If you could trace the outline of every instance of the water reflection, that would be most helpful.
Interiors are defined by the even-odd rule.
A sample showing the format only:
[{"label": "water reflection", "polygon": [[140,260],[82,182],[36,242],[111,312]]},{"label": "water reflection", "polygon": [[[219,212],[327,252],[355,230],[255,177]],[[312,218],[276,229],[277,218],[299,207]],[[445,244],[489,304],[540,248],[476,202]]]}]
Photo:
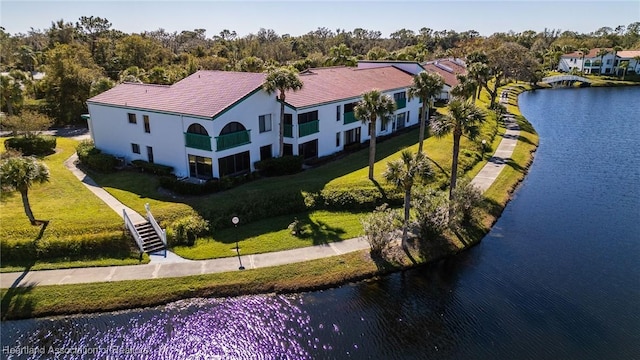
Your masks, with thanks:
[{"label": "water reflection", "polygon": [[[319,342],[309,324],[310,316],[300,309],[301,301],[300,297],[274,296],[256,296],[225,299],[194,299],[176,302],[160,308],[95,316],[81,316],[62,319],[26,321],[6,324],[9,328],[20,322],[19,336],[13,338],[14,331],[3,327],[3,346],[16,347],[28,346],[43,349],[46,354],[61,359],[78,359],[88,354],[93,358],[128,359],[273,359],[288,358],[305,359],[310,358],[308,349],[318,348]],[[42,354],[22,354],[18,356],[8,356],[7,359],[40,359]]]}]

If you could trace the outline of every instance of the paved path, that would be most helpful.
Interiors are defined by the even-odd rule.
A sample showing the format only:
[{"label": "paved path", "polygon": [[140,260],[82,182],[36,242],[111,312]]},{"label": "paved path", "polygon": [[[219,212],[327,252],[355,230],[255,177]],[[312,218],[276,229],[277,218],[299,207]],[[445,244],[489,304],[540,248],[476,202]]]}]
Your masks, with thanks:
[{"label": "paved path", "polygon": [[[512,113],[506,113],[502,118],[505,123],[506,129],[505,133],[493,156],[489,159],[487,163],[470,183],[479,188],[484,193],[493,183],[502,170],[506,165],[514,150],[519,138],[520,130]],[[508,100],[509,89],[505,89],[501,94],[500,104],[507,106]]]},{"label": "paved path", "polygon": [[[0,274],[0,288],[23,286],[52,285],[161,278],[167,278],[235,271],[242,265],[247,269],[252,269],[300,262],[343,254],[369,248],[368,243],[362,238],[347,240],[291,250],[226,258],[196,261],[186,260],[168,251],[167,257],[151,255],[151,263],[142,265],[102,267],[35,271]],[[511,155],[518,139],[519,131],[512,114],[508,114],[503,117],[507,125],[507,130],[493,157],[474,179],[472,183],[484,191],[493,183]],[[105,202],[121,216],[124,209],[135,223],[146,220],[133,210],[125,206],[99,186],[74,165],[77,155],[74,155],[64,163],[86,187]]]}]

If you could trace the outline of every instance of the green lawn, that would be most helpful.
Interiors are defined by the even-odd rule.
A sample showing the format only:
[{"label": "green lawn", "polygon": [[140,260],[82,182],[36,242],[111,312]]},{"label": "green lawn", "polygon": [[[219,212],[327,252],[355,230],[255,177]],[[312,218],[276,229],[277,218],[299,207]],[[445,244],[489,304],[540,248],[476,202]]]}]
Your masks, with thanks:
[{"label": "green lawn", "polygon": [[[338,212],[321,211],[281,216],[267,219],[234,228],[229,228],[216,231],[212,237],[197,239],[195,246],[177,246],[173,248],[174,252],[183,257],[194,260],[236,256],[235,243],[236,239],[240,241],[240,249],[242,254],[254,254],[284,250],[310,246],[354,238],[362,235],[362,228],[360,220],[365,214],[362,213]],[[293,236],[287,226],[297,219],[302,225],[303,232],[298,236]]]},{"label": "green lawn", "polygon": [[[118,215],[81,184],[78,180],[62,163],[75,152],[76,141],[58,137],[56,153],[41,159],[50,169],[50,182],[40,185],[34,185],[29,192],[31,207],[36,218],[50,221],[42,237],[38,242],[41,249],[56,243],[68,241],[73,242],[82,239],[95,239],[101,237],[116,237],[122,234],[122,220]],[[33,243],[40,231],[41,226],[32,226],[26,216],[19,193],[4,194],[0,200],[0,243],[3,249],[28,246]],[[80,266],[101,266],[139,263],[138,258],[129,253],[115,252],[117,253],[87,254],[81,259],[62,257],[50,260],[33,262],[31,258],[28,265],[35,269],[43,269]],[[24,269],[26,259],[13,259],[2,254],[2,271]],[[3,148],[5,139],[0,139]]]}]

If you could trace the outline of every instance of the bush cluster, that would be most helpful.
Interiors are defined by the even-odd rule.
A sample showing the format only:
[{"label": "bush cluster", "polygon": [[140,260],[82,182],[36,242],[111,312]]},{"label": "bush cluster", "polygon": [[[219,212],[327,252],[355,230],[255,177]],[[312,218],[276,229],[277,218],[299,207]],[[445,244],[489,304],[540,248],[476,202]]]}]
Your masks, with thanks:
[{"label": "bush cluster", "polygon": [[392,205],[398,205],[402,204],[403,198],[402,194],[392,191],[382,193],[379,188],[369,187],[360,187],[356,188],[330,188],[322,190],[318,199],[316,199],[316,206],[331,209],[370,210],[384,203]]},{"label": "bush cluster", "polygon": [[370,253],[373,258],[381,258],[383,250],[391,240],[393,235],[393,231],[398,228],[397,223],[398,215],[394,210],[387,208],[387,204],[383,204],[370,214],[369,214],[361,221],[364,229],[365,237],[370,246]]},{"label": "bush cluster", "polygon": [[118,255],[129,254],[131,251],[132,242],[120,232],[108,232],[108,233],[76,235],[62,238],[60,237],[44,238],[36,242],[31,241],[18,243],[9,241],[4,241],[0,243],[0,249],[3,259],[19,262],[27,262],[37,260],[59,259],[63,258],[74,259],[80,259],[104,256],[110,254]]},{"label": "bush cluster", "polygon": [[134,160],[130,162],[133,166],[139,169],[144,172],[148,172],[157,175],[164,176],[171,175],[174,167],[154,163],[150,163],[146,161],[142,160]]},{"label": "bush cluster", "polygon": [[224,177],[221,179],[214,178],[202,183],[195,183],[184,181],[172,176],[164,176],[159,179],[160,186],[177,194],[195,196],[208,194],[226,190],[258,178],[257,172],[242,176],[234,177]]},{"label": "bush cluster", "polygon": [[184,217],[177,220],[172,223],[167,231],[168,239],[171,245],[185,245],[190,246],[194,245],[196,238],[203,235],[209,230],[209,223],[200,216],[198,215],[190,215],[185,217]]},{"label": "bush cluster", "polygon": [[232,204],[217,207],[208,214],[205,214],[205,218],[209,219],[212,228],[217,229],[232,227],[230,220],[233,216],[238,216],[246,223],[260,220],[271,217],[307,211],[308,209],[305,203],[305,198],[298,189],[294,191],[287,189],[279,190],[257,197],[239,199]]},{"label": "bush cluster", "polygon": [[39,135],[37,136],[21,136],[9,138],[5,142],[5,148],[8,150],[12,149],[20,152],[26,156],[43,156],[51,154],[55,152],[57,142],[54,136]]},{"label": "bush cluster", "polygon": [[93,170],[106,173],[108,172],[112,172],[119,162],[114,156],[102,153],[100,150],[95,147],[91,141],[83,141],[75,148],[79,159],[82,164]]},{"label": "bush cluster", "polygon": [[285,156],[278,158],[273,158],[259,161],[254,164],[255,168],[259,171],[262,176],[277,176],[294,174],[302,171],[303,158],[300,156]]}]

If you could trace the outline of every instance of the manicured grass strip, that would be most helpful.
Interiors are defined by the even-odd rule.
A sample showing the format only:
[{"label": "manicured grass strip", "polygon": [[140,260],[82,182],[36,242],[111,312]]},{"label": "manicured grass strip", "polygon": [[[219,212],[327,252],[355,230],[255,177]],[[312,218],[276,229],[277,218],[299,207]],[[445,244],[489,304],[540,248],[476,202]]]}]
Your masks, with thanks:
[{"label": "manicured grass strip", "polygon": [[[242,254],[253,254],[285,250],[310,246],[354,238],[362,235],[362,226],[359,220],[365,215],[361,213],[333,212],[325,211],[316,211],[314,212],[281,216],[267,219],[245,225],[241,224],[236,228],[230,228],[216,231],[213,237],[198,239],[194,246],[174,246],[173,251],[180,256],[196,260],[236,256],[235,241],[238,239]],[[296,218],[300,221],[303,230],[301,235],[297,236],[292,235],[288,227]]]},{"label": "manicured grass strip", "polygon": [[[33,265],[28,265],[30,271],[76,268],[132,265],[145,264],[149,262],[149,256],[144,253],[141,261],[136,255],[125,256],[118,258],[113,257],[98,259],[89,258],[83,259],[75,259],[73,260],[68,258],[58,259],[48,259],[45,261],[41,261],[37,260]],[[0,273],[15,272],[21,272],[26,270],[27,266],[23,264],[13,264],[10,262],[3,259],[2,267],[0,267]]]},{"label": "manicured grass strip", "polygon": [[369,257],[367,250],[338,256],[311,261],[300,264],[293,264],[261,269],[215,274],[175,278],[104,283],[46,286],[27,288],[1,289],[3,320],[75,313],[99,312],[153,306],[181,299],[196,297],[227,296],[276,292],[294,292],[322,288],[369,277],[378,273],[379,269]]}]

